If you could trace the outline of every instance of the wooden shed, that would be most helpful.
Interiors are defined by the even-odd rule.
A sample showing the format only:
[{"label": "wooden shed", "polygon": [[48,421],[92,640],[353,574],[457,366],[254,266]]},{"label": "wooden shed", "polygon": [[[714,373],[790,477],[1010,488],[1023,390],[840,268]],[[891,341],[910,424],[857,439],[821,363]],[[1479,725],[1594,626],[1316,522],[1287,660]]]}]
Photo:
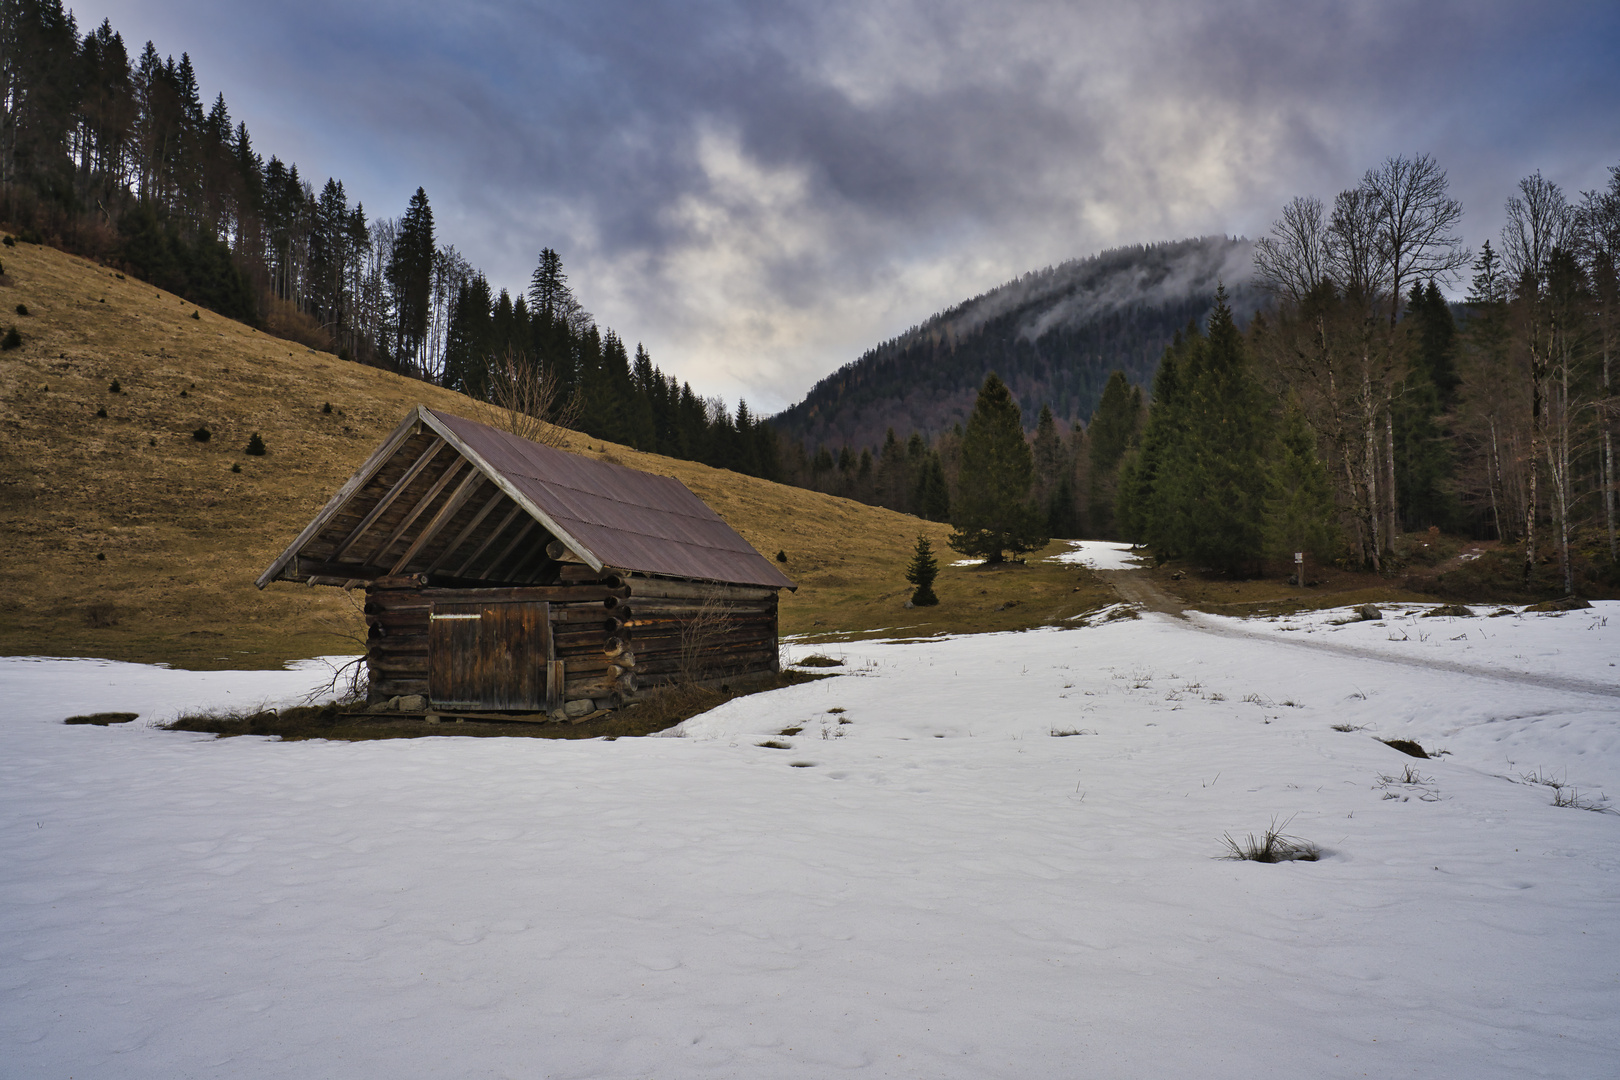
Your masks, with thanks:
[{"label": "wooden shed", "polygon": [[365,589],[370,701],[422,695],[424,711],[531,713],[549,711],[575,715],[624,703],[646,689],[681,679],[709,684],[778,671],[778,590],[795,586],[679,481],[572,454],[466,419],[417,406],[257,580],[260,589],[276,580]]}]

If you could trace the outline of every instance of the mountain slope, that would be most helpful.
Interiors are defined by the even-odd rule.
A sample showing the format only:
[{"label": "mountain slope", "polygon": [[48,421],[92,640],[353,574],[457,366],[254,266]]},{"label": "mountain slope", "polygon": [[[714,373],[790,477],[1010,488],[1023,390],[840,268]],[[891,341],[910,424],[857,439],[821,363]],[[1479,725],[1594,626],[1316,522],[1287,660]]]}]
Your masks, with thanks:
[{"label": "mountain slope", "polygon": [[[77,257],[33,244],[0,248],[0,331],[15,322],[24,344],[0,353],[0,531],[0,654],[97,656],[205,667],[257,667],[312,655],[358,652],[365,632],[356,607],[342,590],[278,585],[259,592],[252,579],[285,547],[412,405],[419,403],[467,417],[493,419],[484,405],[451,391],[338,359],[254,330]],[[853,630],[895,624],[908,594],[903,570],[919,531],[943,550],[947,528],[875,507],[575,436],[570,450],[681,479],[767,557],[786,551],[785,572],[801,586],[782,603],[782,631]],[[945,602],[927,620],[952,629],[1005,629],[1075,612],[1104,594],[1071,593],[1073,569],[985,576],[946,566],[937,588]],[[269,454],[251,457],[242,451],[254,431],[262,435]],[[207,443],[192,437],[200,427],[212,433]]]},{"label": "mountain slope", "polygon": [[1149,385],[1163,351],[1179,329],[1208,315],[1217,285],[1224,281],[1236,312],[1246,316],[1256,302],[1248,286],[1252,246],[1248,240],[1213,236],[1168,243],[1121,248],[1033,272],[938,314],[817,383],[804,400],[772,419],[780,434],[809,446],[878,445],[891,425],[903,439],[913,428],[931,436],[966,418],[985,374],[996,370],[1018,398],[1031,428],[1043,404],[1050,404],[1061,421],[1088,420],[1111,371],[1123,369],[1134,384]]}]

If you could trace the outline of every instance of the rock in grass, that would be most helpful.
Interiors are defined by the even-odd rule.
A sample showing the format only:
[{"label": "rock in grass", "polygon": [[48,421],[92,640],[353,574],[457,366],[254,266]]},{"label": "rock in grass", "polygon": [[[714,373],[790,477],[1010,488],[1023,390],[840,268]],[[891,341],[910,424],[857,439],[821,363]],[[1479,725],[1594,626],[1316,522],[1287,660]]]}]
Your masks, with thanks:
[{"label": "rock in grass", "polygon": [[1575,596],[1568,596],[1560,599],[1546,601],[1527,607],[1524,611],[1543,613],[1571,611],[1592,608],[1590,602]]},{"label": "rock in grass", "polygon": [[1382,612],[1374,605],[1368,604],[1360,606],[1356,609],[1356,613],[1362,621],[1372,621],[1382,618]]},{"label": "rock in grass", "polygon": [[1403,753],[1416,758],[1427,759],[1431,757],[1416,741],[1402,739],[1381,739],[1385,744]]},{"label": "rock in grass", "polygon": [[400,696],[398,703],[398,709],[402,712],[416,713],[423,712],[427,709],[428,703],[427,699],[424,695],[415,694]]}]

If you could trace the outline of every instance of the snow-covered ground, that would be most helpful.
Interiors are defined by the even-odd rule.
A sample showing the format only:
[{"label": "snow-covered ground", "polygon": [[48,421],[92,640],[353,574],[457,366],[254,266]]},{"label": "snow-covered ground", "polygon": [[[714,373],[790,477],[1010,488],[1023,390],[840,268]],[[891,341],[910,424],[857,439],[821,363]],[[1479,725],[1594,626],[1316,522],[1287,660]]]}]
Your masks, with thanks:
[{"label": "snow-covered ground", "polygon": [[1070,550],[1051,557],[1049,561],[1084,565],[1096,570],[1120,570],[1137,568],[1143,564],[1143,557],[1130,544],[1102,541],[1085,540],[1081,541],[1068,541]]},{"label": "snow-covered ground", "polygon": [[[836,647],[847,675],[730,703],[663,738],[581,742],[445,738],[354,744],[206,738],[145,727],[64,727],[68,713],[292,697],[315,673],[191,674],[89,662],[0,660],[0,1001],[0,1077],[387,1077],[1613,1077],[1620,1050],[1620,816],[1553,805],[1552,777],[1585,800],[1620,791],[1620,603],[1586,613],[1464,620],[1394,618],[1332,629],[1342,612],[1277,623],[1152,615],[1076,629]],[[1261,831],[1274,820],[1325,849],[1321,862],[1274,865],[1220,861],[1222,834]],[[1434,761],[1405,758],[1374,735],[1450,751]]]},{"label": "snow-covered ground", "polygon": [[[1085,540],[1064,541],[1070,549],[1050,557],[1045,561],[1084,565],[1096,570],[1134,569],[1142,565],[1143,557],[1129,544],[1104,541]],[[983,566],[983,559],[970,558],[952,561],[950,565],[958,568]]]}]

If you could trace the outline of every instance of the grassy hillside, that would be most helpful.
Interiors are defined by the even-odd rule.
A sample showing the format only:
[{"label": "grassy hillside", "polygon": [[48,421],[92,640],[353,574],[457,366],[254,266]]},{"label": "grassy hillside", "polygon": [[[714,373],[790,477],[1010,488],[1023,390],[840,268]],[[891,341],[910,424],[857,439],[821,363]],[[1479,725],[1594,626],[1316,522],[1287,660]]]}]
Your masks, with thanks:
[{"label": "grassy hillside", "polygon": [[[443,389],[337,359],[218,317],[163,291],[52,249],[22,244],[0,250],[0,329],[15,323],[24,344],[0,354],[0,530],[7,548],[0,566],[0,654],[85,655],[203,667],[256,667],[323,653],[359,651],[364,631],[355,598],[335,589],[276,584],[260,592],[251,583],[414,403],[485,419],[479,403]],[[1110,599],[1107,589],[1087,572],[1037,563],[994,571],[950,567],[945,527],[874,507],[579,437],[570,450],[681,479],[767,557],[783,551],[798,594],[783,594],[782,632],[839,635],[900,626],[915,632],[1014,628],[1070,615]],[[941,555],[940,608],[905,611],[904,567],[917,533],[929,533]],[[269,454],[251,458],[242,451],[254,431],[264,438]],[[192,438],[199,426],[213,433],[206,443]]]}]

